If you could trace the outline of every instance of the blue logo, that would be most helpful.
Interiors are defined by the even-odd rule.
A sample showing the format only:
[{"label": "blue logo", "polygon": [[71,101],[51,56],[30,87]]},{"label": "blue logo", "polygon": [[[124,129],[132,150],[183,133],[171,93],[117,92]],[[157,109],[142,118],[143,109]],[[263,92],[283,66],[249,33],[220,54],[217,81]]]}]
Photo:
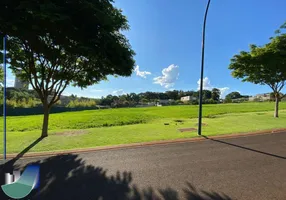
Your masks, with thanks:
[{"label": "blue logo", "polygon": [[39,169],[40,169],[39,165],[31,165],[27,167],[21,176],[20,171],[14,171],[12,175],[8,173],[5,174],[5,185],[1,186],[5,194],[11,198],[16,199],[20,199],[25,197],[30,194],[32,190],[38,188],[39,186]]}]

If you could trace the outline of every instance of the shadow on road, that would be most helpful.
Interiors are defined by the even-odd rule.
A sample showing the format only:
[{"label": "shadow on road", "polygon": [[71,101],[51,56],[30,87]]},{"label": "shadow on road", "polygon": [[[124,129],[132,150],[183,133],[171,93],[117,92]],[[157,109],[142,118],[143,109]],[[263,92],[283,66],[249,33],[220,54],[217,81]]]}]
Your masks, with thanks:
[{"label": "shadow on road", "polygon": [[[64,155],[50,157],[44,160],[28,164],[40,164],[40,187],[32,192],[27,198],[32,200],[36,199],[45,200],[80,200],[78,199],[87,200],[179,200],[179,193],[175,190],[171,188],[156,190],[150,187],[145,189],[139,189],[136,185],[132,184],[132,174],[129,172],[120,172],[118,171],[116,175],[107,175],[107,170],[100,167],[95,167],[91,165],[86,165],[85,162],[76,155],[72,154]],[[184,199],[189,200],[232,200],[228,196],[212,192],[197,190],[191,183],[187,182],[185,188],[182,188]],[[11,173],[15,170],[23,170],[23,168],[8,162],[0,166],[1,185],[4,184],[4,173]],[[3,192],[0,192],[0,199],[8,199]]]},{"label": "shadow on road", "polygon": [[282,159],[286,159],[286,157],[281,156],[265,152],[261,151],[246,147],[242,146],[227,142],[215,139],[209,138],[206,136],[202,135],[202,137],[204,137],[206,139],[216,142],[232,146],[246,150],[252,151],[258,153],[263,154],[265,155],[274,157]]},{"label": "shadow on road", "polygon": [[6,163],[6,165],[13,166],[16,161],[20,159],[20,158],[24,156],[25,152],[26,153],[40,142],[45,138],[42,137],[40,137],[33,142],[27,147],[18,154],[17,155],[16,157],[10,160]]}]

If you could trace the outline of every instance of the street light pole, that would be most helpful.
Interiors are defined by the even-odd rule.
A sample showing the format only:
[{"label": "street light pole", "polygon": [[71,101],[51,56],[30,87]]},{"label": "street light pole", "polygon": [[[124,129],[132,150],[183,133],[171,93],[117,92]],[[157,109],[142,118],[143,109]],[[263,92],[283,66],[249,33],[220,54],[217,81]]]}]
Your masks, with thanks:
[{"label": "street light pole", "polygon": [[203,93],[202,95],[203,89],[203,81],[204,63],[204,58],[205,40],[205,33],[206,21],[209,7],[211,0],[208,0],[208,1],[204,17],[203,27],[202,40],[202,49],[201,66],[201,73],[200,84],[199,101],[199,114],[198,131],[198,135],[201,135],[202,123],[202,105]]}]

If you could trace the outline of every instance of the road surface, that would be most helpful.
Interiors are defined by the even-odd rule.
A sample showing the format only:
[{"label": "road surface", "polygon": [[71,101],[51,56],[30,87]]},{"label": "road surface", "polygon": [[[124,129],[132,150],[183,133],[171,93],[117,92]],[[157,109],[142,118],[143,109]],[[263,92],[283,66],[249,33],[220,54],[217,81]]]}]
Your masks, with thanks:
[{"label": "road surface", "polygon": [[[286,200],[286,133],[280,133],[225,139],[207,139],[203,141],[133,148],[128,149],[112,150],[58,156],[46,158],[33,158],[11,161],[1,168],[2,178],[5,172],[11,172],[30,163],[40,163],[41,168],[40,187],[32,192],[29,199],[100,199],[107,199],[150,200],[154,199],[175,200],[183,199],[192,200],[226,200],[230,199],[255,200]],[[1,195],[0,199],[4,199]]]}]

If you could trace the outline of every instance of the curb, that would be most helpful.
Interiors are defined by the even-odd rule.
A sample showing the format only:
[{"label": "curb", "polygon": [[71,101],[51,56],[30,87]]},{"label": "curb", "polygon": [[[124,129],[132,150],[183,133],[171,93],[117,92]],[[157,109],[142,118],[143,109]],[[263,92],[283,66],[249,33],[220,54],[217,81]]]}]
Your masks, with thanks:
[{"label": "curb", "polygon": [[[194,138],[182,139],[168,140],[162,141],[144,142],[140,143],[126,144],[110,146],[106,146],[90,148],[79,149],[69,150],[58,151],[42,152],[28,153],[23,155],[20,159],[25,158],[32,158],[50,156],[62,155],[65,154],[84,153],[100,151],[113,150],[122,149],[137,148],[149,146],[176,144],[181,143],[196,142],[208,140],[206,138],[202,137],[196,137]],[[277,133],[281,133],[286,131],[286,128],[283,128],[279,129],[275,129],[260,131],[251,132],[243,133],[238,133],[222,135],[214,136],[208,136],[209,139],[222,139],[235,138],[251,136],[270,134]],[[11,159],[15,158],[18,154],[7,154],[6,158],[11,158]],[[3,159],[3,155],[0,155],[0,158]]]}]

